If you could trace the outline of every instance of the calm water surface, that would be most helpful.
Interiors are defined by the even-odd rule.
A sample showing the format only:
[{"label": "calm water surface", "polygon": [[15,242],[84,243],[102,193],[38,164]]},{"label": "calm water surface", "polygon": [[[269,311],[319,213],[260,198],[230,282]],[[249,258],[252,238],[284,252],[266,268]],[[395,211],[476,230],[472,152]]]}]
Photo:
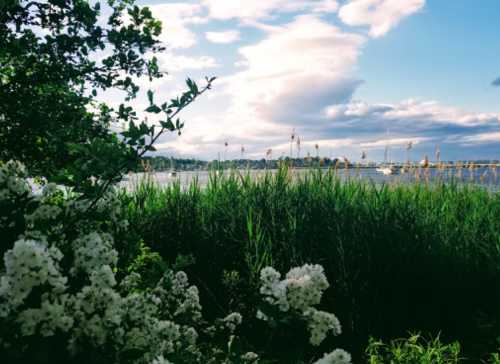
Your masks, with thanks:
[{"label": "calm water surface", "polygon": [[[447,181],[455,181],[462,184],[470,184],[479,185],[495,191],[500,190],[500,170],[480,167],[482,168],[466,169],[449,168],[442,170],[436,168],[422,169],[414,169],[409,172],[403,172],[393,175],[385,176],[373,168],[341,169],[336,171],[337,175],[342,179],[359,179],[373,182],[378,184],[387,183],[405,183]],[[126,188],[132,191],[145,177],[149,178],[161,186],[166,186],[178,181],[184,189],[186,187],[196,179],[201,187],[208,185],[210,172],[206,171],[179,171],[176,176],[172,176],[167,172],[156,172],[149,174],[140,173],[138,174],[130,174],[121,182],[121,186]],[[277,170],[241,170],[236,172],[245,175],[248,173],[254,178],[258,178],[263,176],[267,172],[275,173]],[[298,177],[308,172],[308,169],[295,169],[291,172]],[[225,176],[236,171],[224,171]]]}]

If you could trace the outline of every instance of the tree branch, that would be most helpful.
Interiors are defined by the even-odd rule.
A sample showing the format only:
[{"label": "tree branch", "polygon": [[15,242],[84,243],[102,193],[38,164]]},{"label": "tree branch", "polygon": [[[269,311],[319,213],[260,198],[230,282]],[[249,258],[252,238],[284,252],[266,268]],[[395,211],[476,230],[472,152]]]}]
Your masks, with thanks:
[{"label": "tree branch", "polygon": [[[92,209],[103,196],[106,191],[119,174],[120,176],[126,167],[127,167],[127,163],[122,163],[111,175],[104,183],[97,194],[97,195],[87,209],[87,212]],[[207,79],[207,83],[204,88],[199,91],[189,100],[184,104],[178,107],[175,112],[168,116],[168,120],[172,120],[183,110],[188,106],[193,103],[196,99],[207,91],[211,89],[212,84],[215,78],[210,78],[212,79]],[[138,158],[143,157],[146,152],[152,147],[157,140],[167,129],[167,128],[163,126],[160,130],[150,141],[148,145],[144,146],[142,150],[138,150]]]}]

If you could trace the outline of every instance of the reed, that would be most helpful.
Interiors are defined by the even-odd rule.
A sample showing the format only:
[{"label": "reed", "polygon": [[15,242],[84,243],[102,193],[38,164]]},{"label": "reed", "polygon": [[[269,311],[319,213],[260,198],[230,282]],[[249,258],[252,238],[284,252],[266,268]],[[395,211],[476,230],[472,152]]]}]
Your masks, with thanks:
[{"label": "reed", "polygon": [[[179,255],[193,257],[195,263],[186,270],[210,290],[200,292],[217,307],[234,308],[239,296],[245,296],[250,307],[252,300],[246,296],[257,283],[258,272],[263,266],[271,264],[281,271],[305,263],[322,263],[332,284],[324,300],[331,310],[338,313],[345,330],[338,345],[356,353],[372,335],[386,340],[403,336],[410,330],[429,333],[462,342],[466,355],[473,356],[495,350],[495,339],[500,333],[500,195],[478,187],[449,182],[377,185],[354,178],[340,181],[333,168],[327,171],[316,170],[298,174],[282,166],[275,174],[268,172],[254,178],[245,172],[212,173],[208,185],[202,189],[196,181],[184,190],[179,183],[160,188],[150,180],[144,181],[132,192],[122,192],[121,198],[127,209],[132,232],[173,265]],[[228,288],[222,277],[235,271],[240,280]]]}]

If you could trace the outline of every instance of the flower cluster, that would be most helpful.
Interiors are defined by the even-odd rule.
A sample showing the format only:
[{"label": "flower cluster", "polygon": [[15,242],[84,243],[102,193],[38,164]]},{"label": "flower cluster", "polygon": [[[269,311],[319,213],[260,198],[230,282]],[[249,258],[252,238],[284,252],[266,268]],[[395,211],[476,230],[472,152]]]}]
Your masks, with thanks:
[{"label": "flower cluster", "polygon": [[42,337],[49,337],[54,335],[58,330],[62,332],[68,332],[72,327],[74,323],[74,319],[67,313],[65,308],[67,303],[68,296],[64,295],[53,297],[46,293],[41,298],[41,303],[39,308],[29,308],[19,313],[18,322],[20,326],[20,331],[23,336],[30,336],[35,334],[37,329]]},{"label": "flower cluster", "polygon": [[345,351],[341,349],[337,349],[332,352],[328,354],[325,354],[324,357],[316,361],[314,364],[350,364],[351,362],[351,355]]},{"label": "flower cluster", "polygon": [[17,196],[22,196],[27,194],[31,192],[31,189],[26,179],[26,172],[25,168],[21,163],[14,161],[9,161],[0,167],[0,201],[6,198],[9,194]]},{"label": "flower cluster", "polygon": [[[290,310],[297,312],[306,320],[308,329],[310,333],[310,344],[317,346],[326,338],[327,333],[331,331],[335,335],[339,335],[341,331],[340,323],[334,314],[317,310],[313,306],[320,303],[323,293],[329,286],[322,265],[306,265],[291,269],[287,274],[285,279],[281,280],[281,274],[271,267],[264,268],[261,272],[261,283],[260,292],[264,297],[265,302],[278,307],[280,311],[287,312]],[[256,317],[266,320],[269,318],[260,310]]]},{"label": "flower cluster", "polygon": [[31,192],[31,188],[25,178],[26,176],[26,172],[23,165],[17,162],[11,161],[0,165],[0,231],[6,231],[15,228],[17,217],[23,213],[22,208],[23,202]]},{"label": "flower cluster", "polygon": [[[121,279],[116,274],[119,255],[115,248],[113,233],[125,228],[127,223],[122,221],[119,202],[113,193],[98,202],[95,213],[101,215],[93,222],[88,216],[89,200],[72,198],[60,193],[57,186],[49,184],[36,197],[32,192],[22,164],[9,162],[0,167],[0,232],[8,231],[10,238],[3,251],[3,263],[0,267],[0,351],[24,349],[23,355],[30,355],[30,345],[41,346],[53,340],[68,361],[78,358],[114,358],[113,363],[125,362],[135,364],[228,363],[257,363],[261,357],[252,351],[244,352],[235,333],[243,318],[237,311],[211,323],[203,321],[198,287],[190,284],[186,273],[167,270],[161,279],[144,289],[141,274],[134,271]],[[317,310],[314,306],[320,303],[323,292],[329,287],[321,265],[305,265],[290,270],[284,279],[275,269],[269,267],[262,270],[260,291],[266,303],[287,314],[293,314],[307,324],[312,345],[319,345],[330,331],[337,336],[341,330],[339,320],[332,314]],[[350,364],[350,355],[338,349],[318,360],[315,364]],[[69,218],[73,234],[66,234],[65,225]],[[215,339],[208,344],[199,342],[199,337]],[[229,338],[221,345],[219,333]],[[266,315],[259,311],[259,318],[267,319]]]},{"label": "flower cluster", "polygon": [[167,272],[153,291],[154,297],[158,302],[161,302],[163,312],[168,318],[178,320],[187,317],[195,321],[201,319],[201,310],[202,308],[199,299],[199,295],[198,288],[193,285],[189,286],[188,277],[184,272],[181,271],[174,274],[173,272]]},{"label": "flower cluster", "polygon": [[14,247],[5,253],[4,258],[5,273],[0,278],[0,317],[5,317],[13,310],[22,305],[33,289],[38,286],[45,285],[51,287],[51,292],[58,293],[64,292],[66,288],[67,278],[62,276],[59,270],[58,263],[62,257],[62,253],[55,247],[48,248],[45,244],[36,241],[23,239],[15,242]]},{"label": "flower cluster", "polygon": [[308,309],[312,306],[320,303],[323,293],[329,286],[328,282],[324,273],[323,267],[320,265],[311,265],[307,264],[303,266],[291,269],[286,276],[287,297],[291,307],[298,310],[304,311]]},{"label": "flower cluster", "polygon": [[259,357],[256,353],[252,352],[248,352],[242,355],[241,356],[241,360],[245,363],[256,363],[259,358]]},{"label": "flower cluster", "polygon": [[70,273],[75,274],[80,271],[85,273],[90,274],[97,269],[103,266],[113,267],[116,265],[118,258],[118,253],[113,248],[113,241],[111,236],[107,234],[100,234],[93,232],[76,239],[73,243],[74,259],[74,263]]},{"label": "flower cluster", "polygon": [[304,315],[308,320],[308,326],[310,333],[310,343],[316,346],[320,345],[326,337],[328,332],[331,331],[333,335],[339,335],[341,332],[341,326],[339,321],[335,315],[331,313],[323,311],[318,310],[314,308],[309,308],[304,311]]},{"label": "flower cluster", "polygon": [[242,317],[240,313],[234,312],[226,316],[223,320],[223,321],[225,325],[230,331],[230,332],[234,332],[239,325],[241,325],[242,321]]},{"label": "flower cluster", "polygon": [[163,357],[163,355],[161,355],[151,361],[151,364],[172,364],[172,363]]},{"label": "flower cluster", "polygon": [[[45,337],[53,336],[57,333],[67,333],[67,351],[75,355],[90,347],[97,348],[107,347],[115,351],[117,356],[132,350],[143,353],[136,363],[148,363],[154,359],[181,352],[194,358],[199,356],[196,346],[198,335],[196,329],[189,325],[201,317],[201,308],[196,287],[188,284],[187,276],[182,272],[175,274],[169,273],[152,292],[138,292],[130,291],[120,294],[116,289],[116,278],[111,267],[116,264],[117,256],[111,237],[104,234],[93,233],[76,239],[73,243],[74,251],[74,262],[68,276],[63,275],[58,263],[64,256],[55,246],[47,247],[45,242],[29,240],[18,240],[10,250],[4,254],[5,272],[0,279],[0,322],[11,322],[20,329],[12,334],[14,338],[38,335]],[[82,273],[88,283],[75,292],[76,282],[72,281],[76,273]],[[178,316],[182,316],[184,325],[173,320]],[[127,281],[134,281],[132,276]]]},{"label": "flower cluster", "polygon": [[266,301],[279,307],[281,311],[287,312],[290,308],[297,310],[304,311],[312,306],[319,304],[323,293],[329,286],[328,282],[324,274],[323,266],[319,265],[311,265],[307,264],[303,266],[291,269],[287,274],[285,279],[281,281],[281,274],[271,267],[264,268],[261,272],[261,284],[260,293],[264,295]]},{"label": "flower cluster", "polygon": [[[150,363],[155,359],[166,362],[169,357],[182,357],[184,362],[200,362],[200,350],[197,346],[198,334],[196,327],[201,321],[201,308],[197,287],[190,285],[185,272],[167,272],[153,290],[138,290],[137,283],[142,281],[139,273],[131,273],[118,284],[115,270],[118,260],[118,253],[115,249],[113,235],[93,230],[104,220],[89,223],[87,210],[91,201],[83,199],[58,198],[59,189],[54,185],[46,185],[40,194],[34,195],[26,181],[22,165],[12,162],[0,166],[0,207],[8,212],[12,205],[19,210],[15,217],[26,229],[20,233],[12,234],[12,244],[3,255],[4,264],[0,276],[0,350],[22,346],[38,337],[56,337],[61,340],[69,356],[84,355],[88,352],[103,352],[121,362]],[[120,207],[116,195],[109,195],[99,201],[95,211],[114,225],[119,225]],[[79,235],[70,242],[60,228],[64,226],[66,219],[72,220],[72,227]],[[135,360],[129,361],[127,355],[134,351]],[[4,335],[4,328],[9,330],[9,335]],[[13,220],[7,214],[6,221]],[[0,225],[0,232],[6,226]],[[123,228],[127,223],[120,223]]]}]

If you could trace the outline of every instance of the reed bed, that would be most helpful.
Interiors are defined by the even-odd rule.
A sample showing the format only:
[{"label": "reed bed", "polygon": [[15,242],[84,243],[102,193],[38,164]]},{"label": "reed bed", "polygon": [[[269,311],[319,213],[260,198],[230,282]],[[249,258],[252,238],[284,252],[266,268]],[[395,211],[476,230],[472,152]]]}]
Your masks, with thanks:
[{"label": "reed bed", "polygon": [[179,260],[190,263],[186,269],[197,282],[206,301],[211,303],[208,314],[216,315],[231,308],[250,314],[253,297],[249,296],[257,284],[259,269],[270,264],[282,271],[304,263],[322,263],[332,285],[324,299],[325,305],[338,314],[345,333],[334,342],[356,354],[365,346],[370,335],[385,340],[405,336],[407,332],[423,332],[462,342],[466,356],[476,357],[496,349],[496,339],[500,334],[500,194],[477,187],[449,182],[378,185],[356,179],[339,180],[334,171],[311,171],[293,179],[288,168],[281,168],[278,172],[265,174],[258,178],[250,178],[249,174],[236,172],[224,175],[212,172],[208,186],[201,188],[196,180],[184,190],[178,182],[162,188],[146,178],[131,192],[122,191],[121,198],[127,210],[132,233],[157,252],[170,264],[179,264]]}]

